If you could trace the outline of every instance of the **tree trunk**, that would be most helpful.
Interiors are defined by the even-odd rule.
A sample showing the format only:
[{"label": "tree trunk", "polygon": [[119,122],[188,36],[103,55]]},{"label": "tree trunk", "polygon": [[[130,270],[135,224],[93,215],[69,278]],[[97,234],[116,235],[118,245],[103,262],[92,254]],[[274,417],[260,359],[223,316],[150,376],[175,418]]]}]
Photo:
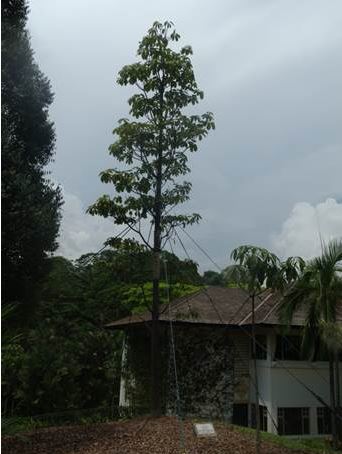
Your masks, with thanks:
[{"label": "tree trunk", "polygon": [[330,392],[330,396],[331,418],[332,437],[333,441],[333,450],[337,450],[338,441],[337,436],[337,426],[336,421],[337,423],[336,411],[335,390],[335,386],[334,363],[334,357],[333,353],[329,353],[329,370]]},{"label": "tree trunk", "polygon": [[161,361],[160,342],[159,323],[160,290],[159,288],[160,276],[160,264],[161,230],[160,226],[161,214],[160,204],[161,182],[161,178],[159,184],[157,181],[156,213],[155,220],[154,237],[153,260],[153,291],[152,314],[151,341],[151,408],[153,416],[159,416],[161,413]]},{"label": "tree trunk", "polygon": [[153,255],[153,292],[152,315],[151,342],[151,409],[154,416],[161,416],[161,359],[160,344],[159,321],[160,291],[159,287],[160,277],[160,264],[161,242],[161,222],[162,208],[161,203],[162,181],[162,172],[163,142],[162,144],[163,132],[162,116],[163,108],[163,85],[160,90],[160,114],[159,147],[158,156],[156,164],[156,184],[154,210],[154,232]]},{"label": "tree trunk", "polygon": [[341,406],[341,396],[340,391],[341,393],[340,386],[340,380],[339,361],[339,356],[337,351],[335,354],[335,376],[336,396],[336,406],[339,407]]},{"label": "tree trunk", "polygon": [[160,356],[161,358],[160,349],[159,317],[159,291],[160,269],[160,252],[155,251],[153,259],[153,293],[152,316],[151,339],[151,408],[153,416],[159,416],[161,413],[161,391],[160,380],[161,376],[160,371],[161,365]]},{"label": "tree trunk", "polygon": [[[335,354],[335,376],[336,398],[336,408],[340,417],[342,416],[341,407],[340,383],[339,359],[339,354],[337,351]],[[337,422],[337,434],[339,442],[341,442],[342,440],[342,422],[340,418],[336,418]]]},{"label": "tree trunk", "polygon": [[252,345],[253,353],[254,384],[255,386],[255,407],[256,429],[256,454],[260,454],[260,423],[259,400],[259,392],[258,381],[257,368],[256,347],[255,324],[255,296],[253,293],[252,297],[252,337],[253,347]]}]

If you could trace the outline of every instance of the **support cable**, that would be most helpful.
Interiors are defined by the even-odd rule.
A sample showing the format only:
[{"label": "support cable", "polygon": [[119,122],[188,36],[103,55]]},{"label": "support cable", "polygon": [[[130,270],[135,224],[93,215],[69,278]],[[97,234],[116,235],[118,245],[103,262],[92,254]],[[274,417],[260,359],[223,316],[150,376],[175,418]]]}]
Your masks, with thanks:
[{"label": "support cable", "polygon": [[181,229],[190,239],[197,247],[211,262],[221,273],[222,271],[221,267],[209,256],[209,255],[198,243],[196,240],[194,240],[186,230],[180,226],[179,226]]},{"label": "support cable", "polygon": [[[306,361],[307,365],[313,370],[315,371],[317,375],[321,378],[327,383],[329,383],[328,381],[320,372],[310,361]],[[206,253],[191,236],[183,229],[182,229],[187,235],[199,248],[205,255],[205,256],[210,258],[210,260],[214,263],[207,252]],[[190,259],[189,255],[185,249],[185,247],[179,236],[177,232],[176,233],[177,237],[178,237],[183,249],[186,253],[188,258]],[[292,343],[292,346],[296,349],[297,353],[301,353],[300,352]],[[282,336],[286,339],[290,342],[290,340],[286,337],[288,336]],[[219,268],[221,272],[223,272],[223,268],[217,267]],[[273,331],[276,333],[274,326],[272,326]],[[248,294],[248,299],[250,298]],[[260,295],[257,296],[260,298]],[[243,289],[242,289],[242,290],[246,291]]]},{"label": "support cable", "polygon": [[[244,308],[245,304],[249,301],[249,295],[245,300],[242,306],[240,306],[238,310],[234,313],[229,322],[225,323],[221,315],[208,292],[205,286],[202,290],[209,300],[212,305],[214,310],[218,317],[218,318],[223,326],[226,326],[227,324],[231,324],[240,311]],[[262,397],[259,390],[258,392],[258,396],[264,405],[276,430],[278,431],[278,427],[274,419],[267,406],[265,401]],[[175,229],[175,233],[185,253],[189,260],[191,260],[189,255],[185,247],[176,230]],[[232,341],[237,352],[241,360],[244,361],[234,341],[230,335],[229,337],[231,341]],[[249,378],[256,392],[256,383],[249,372]],[[249,363],[247,363],[248,369],[249,371]],[[254,411],[258,411],[257,407]],[[218,333],[216,338],[219,338]]]},{"label": "support cable", "polygon": [[[258,401],[260,397],[260,399],[265,407],[276,430],[278,431],[278,427],[272,415],[268,409],[267,405],[260,392],[257,388],[256,384],[250,373],[249,372],[249,377],[251,381],[255,391],[257,395]],[[213,300],[210,296],[206,290],[205,293],[213,307],[221,322],[222,326],[227,326],[216,306]],[[238,355],[243,363],[249,368],[249,363],[243,359],[242,355],[240,354],[236,344],[232,336],[229,336],[229,338],[232,342],[236,351],[237,351]],[[257,407],[254,411],[258,411]],[[230,324],[230,322],[227,323]]]},{"label": "support cable", "polygon": [[[90,256],[83,264],[82,262],[82,266],[86,266],[87,265],[98,255],[105,250],[108,246],[108,244],[105,244],[104,246],[99,249],[96,253],[91,254],[91,258]],[[130,229],[130,227],[126,227],[118,234],[113,238],[114,240],[120,238],[124,238],[124,236],[126,236]]]},{"label": "support cable", "polygon": [[163,260],[165,276],[166,286],[166,292],[168,308],[169,324],[170,329],[171,351],[173,363],[174,375],[176,391],[176,401],[177,415],[179,422],[180,434],[179,432],[180,438],[180,445],[182,452],[185,451],[185,444],[184,429],[183,422],[181,414],[181,407],[179,387],[177,366],[175,346],[173,323],[171,315],[170,298],[169,285],[167,267],[167,261]]}]

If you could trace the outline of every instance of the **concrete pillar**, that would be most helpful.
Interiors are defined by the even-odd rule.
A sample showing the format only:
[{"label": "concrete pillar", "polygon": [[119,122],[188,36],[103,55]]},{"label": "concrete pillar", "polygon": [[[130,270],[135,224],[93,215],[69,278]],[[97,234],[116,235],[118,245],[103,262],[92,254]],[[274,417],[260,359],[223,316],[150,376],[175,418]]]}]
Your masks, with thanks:
[{"label": "concrete pillar", "polygon": [[273,388],[272,365],[275,353],[276,345],[276,335],[273,331],[268,334],[267,339],[267,354],[268,376],[268,380],[269,388],[268,399],[270,403],[268,407],[268,432],[275,434],[277,434],[278,415],[277,414],[277,406],[273,405]]},{"label": "concrete pillar", "polygon": [[309,423],[310,431],[310,435],[318,435],[317,413],[317,408],[315,407],[310,407],[309,410],[309,417],[310,421]]},{"label": "concrete pillar", "polygon": [[127,359],[127,337],[126,333],[124,334],[122,352],[121,368],[120,387],[119,402],[119,406],[122,407],[129,407],[129,402],[127,394],[127,386],[125,376],[125,370]]},{"label": "concrete pillar", "polygon": [[269,411],[268,418],[268,432],[275,434],[277,434],[278,417],[277,412],[277,407],[272,405],[269,405],[268,410]]}]

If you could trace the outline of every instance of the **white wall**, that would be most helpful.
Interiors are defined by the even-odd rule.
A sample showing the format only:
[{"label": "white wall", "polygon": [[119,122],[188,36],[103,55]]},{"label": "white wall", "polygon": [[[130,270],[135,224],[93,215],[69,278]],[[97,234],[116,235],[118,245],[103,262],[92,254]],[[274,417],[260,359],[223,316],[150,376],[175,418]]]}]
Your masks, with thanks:
[{"label": "white wall", "polygon": [[[271,420],[277,422],[277,411],[278,407],[310,407],[310,431],[312,435],[317,434],[316,407],[324,406],[305,387],[302,383],[306,385],[314,392],[318,395],[328,404],[330,404],[329,383],[329,367],[328,362],[318,362],[312,363],[305,361],[272,361],[275,341],[275,336],[273,333],[268,335],[268,355],[267,360],[257,360],[257,367],[259,386],[259,405],[266,405],[270,413],[268,421],[268,431],[276,433],[276,428]],[[340,362],[340,386],[342,390],[342,365]],[[251,384],[251,393],[252,399],[255,395],[254,388]],[[253,364],[251,360],[251,376],[253,379]]]}]

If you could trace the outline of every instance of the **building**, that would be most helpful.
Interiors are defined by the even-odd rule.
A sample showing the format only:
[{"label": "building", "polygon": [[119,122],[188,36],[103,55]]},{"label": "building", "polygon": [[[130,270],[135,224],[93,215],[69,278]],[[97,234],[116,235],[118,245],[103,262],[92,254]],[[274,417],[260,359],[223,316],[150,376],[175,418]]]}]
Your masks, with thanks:
[{"label": "building", "polygon": [[[170,351],[170,321],[173,329],[178,383],[182,412],[188,415],[215,418],[224,418],[236,424],[248,426],[255,426],[255,407],[256,398],[251,345],[251,303],[245,291],[238,288],[207,287],[189,296],[180,298],[161,308],[160,322],[163,354],[163,399],[166,413],[175,410],[174,369]],[[324,349],[319,350],[314,362],[300,358],[301,331],[305,318],[303,313],[296,313],[293,319],[292,326],[285,331],[279,322],[278,311],[281,298],[267,289],[258,298],[255,307],[257,350],[256,354],[259,389],[259,407],[262,430],[287,435],[325,435],[331,432],[331,421],[329,409],[325,405],[330,403],[329,384],[329,367]],[[127,374],[123,373],[121,381],[120,405],[127,406],[139,401],[137,395],[147,396],[149,369],[149,334],[151,313],[127,317],[109,324],[107,328],[124,330],[126,335],[123,353],[123,371],[127,370],[127,364],[141,362],[142,366],[136,367]],[[342,367],[339,363],[339,383],[342,390]],[[338,322],[342,322],[342,304],[338,308]]]}]

